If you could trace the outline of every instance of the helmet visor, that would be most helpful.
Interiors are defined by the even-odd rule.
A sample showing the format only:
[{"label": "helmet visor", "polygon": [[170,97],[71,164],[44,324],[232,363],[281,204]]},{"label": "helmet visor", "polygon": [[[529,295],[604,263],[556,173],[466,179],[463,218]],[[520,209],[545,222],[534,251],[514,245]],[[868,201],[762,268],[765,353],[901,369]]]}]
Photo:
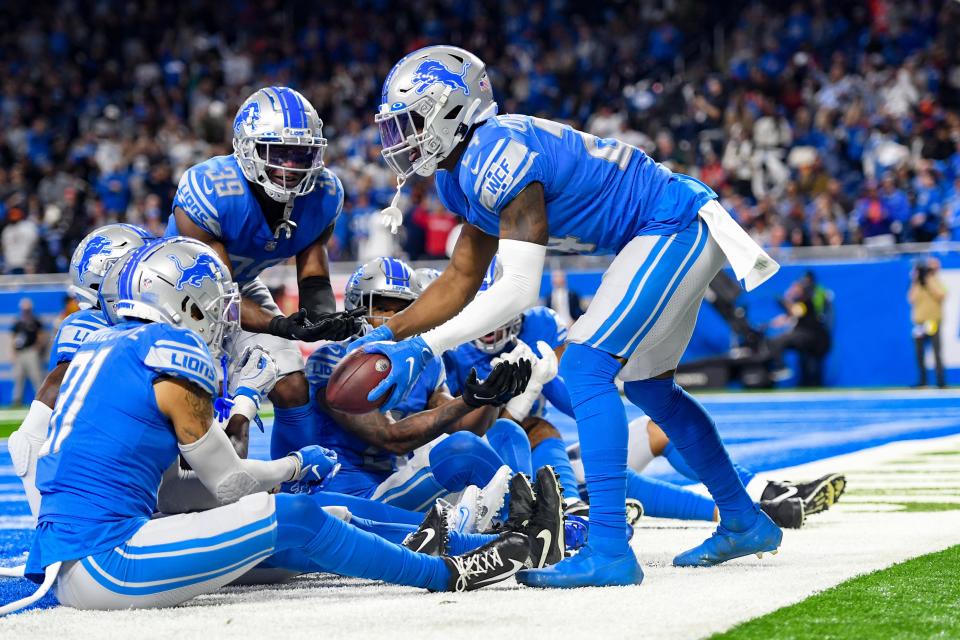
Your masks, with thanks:
[{"label": "helmet visor", "polygon": [[382,146],[381,154],[388,165],[399,177],[405,179],[413,175],[418,169],[437,156],[438,151],[429,154],[424,147],[430,135],[425,130],[423,117],[406,109],[405,111],[379,113],[376,118],[380,133]]}]

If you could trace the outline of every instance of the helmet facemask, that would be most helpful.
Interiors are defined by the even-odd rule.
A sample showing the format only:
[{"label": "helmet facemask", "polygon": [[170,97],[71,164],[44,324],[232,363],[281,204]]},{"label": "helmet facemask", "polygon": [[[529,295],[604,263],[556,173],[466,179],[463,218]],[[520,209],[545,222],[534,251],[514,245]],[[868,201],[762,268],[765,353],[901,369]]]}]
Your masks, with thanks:
[{"label": "helmet facemask", "polygon": [[516,316],[516,317],[487,334],[471,341],[472,345],[482,352],[491,355],[497,355],[503,352],[513,345],[515,345],[522,326],[522,316]]},{"label": "helmet facemask", "polygon": [[[395,110],[389,110],[377,114],[375,119],[379,127],[382,146],[381,153],[385,161],[401,180],[405,180],[416,174],[426,177],[436,172],[439,162],[443,161],[463,138],[466,132],[465,124],[457,124],[454,132],[446,141],[439,130],[444,123],[448,128],[455,124],[437,122],[450,93],[448,88],[443,91],[438,100],[425,96],[412,105]],[[462,109],[461,105],[454,105],[441,120],[454,120]]]},{"label": "helmet facemask", "polygon": [[246,178],[252,182],[261,186],[270,198],[279,202],[287,202],[292,198],[310,193],[315,188],[317,179],[324,169],[323,158],[323,151],[326,146],[326,139],[317,137],[285,137],[282,141],[275,138],[234,138],[233,145]]}]

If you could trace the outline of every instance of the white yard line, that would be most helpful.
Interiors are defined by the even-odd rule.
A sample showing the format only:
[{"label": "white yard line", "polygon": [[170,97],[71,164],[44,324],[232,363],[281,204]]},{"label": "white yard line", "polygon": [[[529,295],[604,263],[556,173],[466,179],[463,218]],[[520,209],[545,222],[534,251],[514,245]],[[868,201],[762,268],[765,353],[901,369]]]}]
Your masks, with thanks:
[{"label": "white yard line", "polygon": [[[68,637],[118,637],[191,639],[284,637],[304,634],[330,640],[341,638],[443,638],[539,637],[638,638],[698,638],[785,606],[856,575],[877,570],[906,559],[960,543],[960,511],[924,513],[885,512],[886,505],[857,504],[873,498],[846,499],[831,511],[811,517],[803,531],[787,531],[780,555],[742,559],[714,569],[676,569],[669,565],[674,554],[699,542],[711,532],[710,524],[645,518],[634,540],[647,576],[641,587],[542,592],[513,585],[467,594],[429,594],[422,591],[325,576],[297,580],[280,587],[231,589],[172,610],[128,612],[81,612],[62,608],[28,613],[0,620],[0,636],[61,639]],[[768,474],[772,477],[808,478],[830,471],[849,471],[854,489],[858,471],[876,470],[880,465],[921,452],[960,448],[960,436],[939,439],[896,443]],[[960,469],[960,456],[931,456],[931,464],[941,471]],[[890,489],[904,487],[903,475],[890,473]],[[938,500],[929,496],[902,496],[921,503]]]}]

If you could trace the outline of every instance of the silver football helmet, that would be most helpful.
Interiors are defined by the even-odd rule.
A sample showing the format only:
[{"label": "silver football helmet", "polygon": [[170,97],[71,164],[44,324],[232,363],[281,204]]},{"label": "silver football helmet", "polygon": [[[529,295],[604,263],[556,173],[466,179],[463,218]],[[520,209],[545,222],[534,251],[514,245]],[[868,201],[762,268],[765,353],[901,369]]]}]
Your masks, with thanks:
[{"label": "silver football helmet", "polygon": [[154,237],[143,229],[132,224],[111,224],[99,228],[91,232],[82,240],[73,254],[69,268],[71,280],[69,291],[78,301],[83,309],[98,305],[98,290],[110,266],[125,255],[142,246]]},{"label": "silver football helmet", "polygon": [[416,173],[422,176],[433,175],[439,162],[446,158],[457,144],[464,139],[471,126],[497,114],[497,107],[483,61],[468,51],[453,46],[441,45],[427,47],[407,55],[392,68],[383,85],[381,103],[376,119],[380,132],[384,160],[403,181]]},{"label": "silver football helmet", "polygon": [[[518,339],[523,324],[523,315],[519,314],[496,329],[487,334],[471,341],[472,345],[482,352],[493,355],[499,354]],[[487,290],[503,276],[503,270],[497,256],[495,255],[488,268],[484,278],[478,291],[478,296]]]},{"label": "silver football helmet", "polygon": [[298,91],[285,87],[267,87],[257,91],[242,104],[235,118],[233,144],[234,152],[243,173],[250,182],[260,185],[269,197],[278,202],[287,202],[293,197],[310,193],[315,187],[318,178],[323,171],[323,151],[327,143],[322,134],[323,123],[313,106]]},{"label": "silver football helmet", "polygon": [[209,347],[214,358],[222,353],[224,341],[240,329],[240,294],[227,269],[213,250],[202,242],[182,237],[169,237],[144,246],[119,261],[107,274],[100,289],[100,303],[110,324],[115,324],[128,317],[193,329]]},{"label": "silver football helmet", "polygon": [[437,269],[429,267],[415,269],[413,279],[415,288],[419,293],[423,293],[427,288],[431,284],[441,275],[441,271]]},{"label": "silver football helmet", "polygon": [[368,318],[376,317],[369,314],[373,307],[374,296],[410,301],[411,302],[419,296],[420,290],[416,285],[413,269],[402,260],[388,257],[379,257],[366,263],[354,271],[346,285],[344,307],[348,312],[365,305],[368,310]]}]

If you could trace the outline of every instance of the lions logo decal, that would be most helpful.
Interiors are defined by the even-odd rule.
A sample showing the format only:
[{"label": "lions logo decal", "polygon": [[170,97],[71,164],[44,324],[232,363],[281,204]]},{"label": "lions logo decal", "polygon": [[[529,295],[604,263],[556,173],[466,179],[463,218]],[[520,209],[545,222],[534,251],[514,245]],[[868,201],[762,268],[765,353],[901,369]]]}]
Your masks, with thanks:
[{"label": "lions logo decal", "polygon": [[256,129],[256,124],[260,118],[260,108],[258,102],[251,102],[239,112],[235,120],[234,129],[235,133],[240,133],[242,128],[246,126],[251,129]]},{"label": "lions logo decal", "polygon": [[218,280],[220,272],[214,258],[208,254],[200,254],[193,265],[186,267],[183,266],[176,255],[168,255],[181,273],[175,286],[176,290],[181,291],[187,285],[200,288],[204,279]]},{"label": "lions logo decal", "polygon": [[112,244],[110,240],[105,236],[97,235],[90,239],[90,240],[84,248],[78,266],[78,271],[81,283],[85,281],[85,273],[89,270],[91,261],[96,257],[102,254],[110,252]]},{"label": "lions logo decal", "polygon": [[426,60],[419,65],[414,73],[412,80],[418,95],[422,94],[434,84],[440,83],[454,90],[462,90],[465,95],[470,95],[470,90],[464,79],[471,63],[465,62],[459,75],[451,71],[441,62],[436,60]]}]

